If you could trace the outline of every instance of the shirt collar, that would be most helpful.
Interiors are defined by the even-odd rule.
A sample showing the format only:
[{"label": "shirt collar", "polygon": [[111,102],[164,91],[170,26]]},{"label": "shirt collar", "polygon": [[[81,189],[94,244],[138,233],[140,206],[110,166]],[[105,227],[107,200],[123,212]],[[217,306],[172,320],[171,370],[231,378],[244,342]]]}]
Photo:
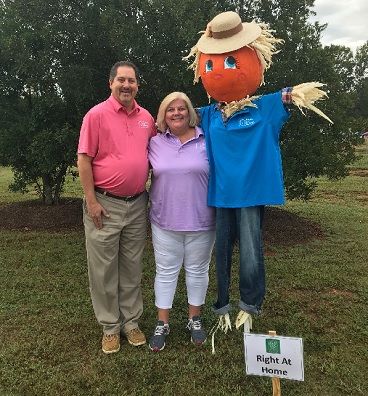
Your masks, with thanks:
[{"label": "shirt collar", "polygon": [[[195,137],[196,139],[200,137],[200,136],[204,136],[204,134],[201,128],[197,126],[195,126]],[[164,133],[166,137],[173,137],[177,138],[176,137],[174,134],[173,135],[169,129],[168,127]]]},{"label": "shirt collar", "polygon": [[195,126],[196,131],[196,135],[195,138],[199,138],[200,136],[204,136],[203,130],[199,127],[197,126]]},{"label": "shirt collar", "polygon": [[[127,111],[126,107],[121,104],[113,95],[109,95],[111,96],[107,99],[112,106],[115,112],[119,112],[121,110],[127,113]],[[141,108],[134,99],[133,105],[133,109],[128,114],[137,113],[141,110]]]}]

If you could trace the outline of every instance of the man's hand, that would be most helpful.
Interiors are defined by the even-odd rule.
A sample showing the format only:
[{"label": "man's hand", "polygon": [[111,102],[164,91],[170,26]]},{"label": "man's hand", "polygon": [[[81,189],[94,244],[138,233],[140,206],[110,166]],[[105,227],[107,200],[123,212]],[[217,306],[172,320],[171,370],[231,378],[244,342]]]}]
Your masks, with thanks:
[{"label": "man's hand", "polygon": [[102,216],[109,217],[108,213],[102,205],[97,201],[94,188],[94,182],[92,168],[92,164],[93,158],[85,154],[78,154],[78,166],[79,174],[81,182],[85,196],[86,202],[86,207],[88,215],[92,218],[93,222],[97,229],[102,229],[103,225]]},{"label": "man's hand", "polygon": [[97,201],[96,202],[89,204],[87,202],[87,212],[90,217],[91,217],[94,224],[97,229],[102,229],[103,225],[102,216],[109,217],[111,216],[109,214],[102,205]]}]

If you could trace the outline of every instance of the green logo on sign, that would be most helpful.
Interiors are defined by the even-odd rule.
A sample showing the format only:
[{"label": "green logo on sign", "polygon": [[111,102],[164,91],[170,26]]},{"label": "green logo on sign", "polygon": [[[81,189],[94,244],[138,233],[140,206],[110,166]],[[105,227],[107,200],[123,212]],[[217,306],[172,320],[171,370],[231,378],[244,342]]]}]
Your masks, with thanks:
[{"label": "green logo on sign", "polygon": [[270,339],[266,339],[266,352],[269,353],[275,354],[279,354],[281,353],[280,346],[280,340],[276,339],[268,338]]}]

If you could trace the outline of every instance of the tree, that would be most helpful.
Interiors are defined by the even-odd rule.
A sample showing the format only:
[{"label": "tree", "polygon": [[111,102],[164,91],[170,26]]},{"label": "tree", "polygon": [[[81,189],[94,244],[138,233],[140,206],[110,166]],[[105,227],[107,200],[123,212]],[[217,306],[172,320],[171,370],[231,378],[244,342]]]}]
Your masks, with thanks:
[{"label": "tree", "polygon": [[[29,184],[34,184],[38,193],[46,204],[58,203],[62,187],[68,167],[75,157],[73,148],[75,141],[75,131],[65,122],[66,116],[66,106],[58,96],[47,95],[33,97],[31,106],[27,100],[22,98],[12,102],[13,108],[8,110],[7,125],[0,129],[0,140],[1,154],[0,161],[5,165],[11,165],[14,171],[15,177],[11,187],[14,191],[26,191]],[[8,99],[8,104],[12,103]]]},{"label": "tree", "polygon": [[107,77],[101,73],[101,66],[104,62],[110,64],[112,57],[98,29],[100,10],[91,1],[87,4],[83,1],[47,2],[39,0],[17,1],[4,0],[1,4],[0,35],[0,71],[1,79],[0,88],[1,102],[0,113],[4,116],[0,131],[0,162],[13,168],[15,179],[10,188],[20,191],[26,191],[28,185],[34,185],[45,203],[58,203],[68,167],[75,161],[76,145],[81,118],[84,112],[107,93]]},{"label": "tree", "polygon": [[357,97],[355,110],[357,116],[362,118],[363,126],[364,130],[368,130],[368,40],[364,45],[358,48],[356,53],[355,60],[356,64],[355,69],[356,89]]}]

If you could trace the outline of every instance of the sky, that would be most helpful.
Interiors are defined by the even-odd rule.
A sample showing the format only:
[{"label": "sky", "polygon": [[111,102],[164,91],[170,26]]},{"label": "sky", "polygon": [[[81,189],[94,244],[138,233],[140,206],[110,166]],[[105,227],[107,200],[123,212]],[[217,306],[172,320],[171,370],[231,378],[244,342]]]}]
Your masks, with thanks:
[{"label": "sky", "polygon": [[318,20],[321,23],[329,24],[322,34],[321,41],[323,45],[331,45],[329,44],[343,45],[351,48],[355,54],[356,47],[363,45],[368,39],[368,0],[315,0],[315,4],[313,9],[317,14],[312,21]]}]

